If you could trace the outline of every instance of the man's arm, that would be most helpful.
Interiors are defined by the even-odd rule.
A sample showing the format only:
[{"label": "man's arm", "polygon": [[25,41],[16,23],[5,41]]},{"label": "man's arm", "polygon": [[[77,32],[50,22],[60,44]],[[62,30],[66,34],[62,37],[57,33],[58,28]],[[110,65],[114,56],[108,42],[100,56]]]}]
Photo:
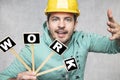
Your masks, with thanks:
[{"label": "man's arm", "polygon": [[[25,72],[29,72],[27,71],[26,70],[26,69],[22,63],[16,58],[11,64],[12,65],[9,65],[6,69],[1,72],[0,73],[0,80],[10,80],[8,79],[12,80],[10,79],[15,80],[15,78],[18,78],[18,76],[20,73]],[[28,66],[31,66],[31,61],[30,63],[31,59],[31,55],[29,46],[27,46],[21,50],[20,54],[19,54],[21,58],[25,61]],[[16,79],[18,80],[20,79]]]}]

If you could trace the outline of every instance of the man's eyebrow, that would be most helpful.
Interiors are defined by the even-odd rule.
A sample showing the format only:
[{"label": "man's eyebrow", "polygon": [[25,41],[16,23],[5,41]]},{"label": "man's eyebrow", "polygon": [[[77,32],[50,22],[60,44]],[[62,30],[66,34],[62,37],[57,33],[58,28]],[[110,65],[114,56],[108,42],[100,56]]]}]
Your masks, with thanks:
[{"label": "man's eyebrow", "polygon": [[54,16],[50,17],[53,18],[58,18],[60,17]]},{"label": "man's eyebrow", "polygon": [[[67,16],[65,17],[63,18],[65,19],[72,19],[72,17]],[[59,17],[55,16],[51,16],[51,20],[52,19],[54,18],[59,19]]]},{"label": "man's eyebrow", "polygon": [[67,18],[71,18],[72,20],[72,17],[64,17]]}]

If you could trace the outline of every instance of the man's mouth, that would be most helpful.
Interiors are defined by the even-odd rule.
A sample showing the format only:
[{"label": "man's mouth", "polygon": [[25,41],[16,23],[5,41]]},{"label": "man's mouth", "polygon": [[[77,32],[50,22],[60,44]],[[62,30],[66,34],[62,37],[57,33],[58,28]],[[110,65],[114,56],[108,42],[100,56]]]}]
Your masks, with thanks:
[{"label": "man's mouth", "polygon": [[67,31],[59,30],[54,31],[56,32],[59,38],[64,38],[65,36],[68,32]]}]

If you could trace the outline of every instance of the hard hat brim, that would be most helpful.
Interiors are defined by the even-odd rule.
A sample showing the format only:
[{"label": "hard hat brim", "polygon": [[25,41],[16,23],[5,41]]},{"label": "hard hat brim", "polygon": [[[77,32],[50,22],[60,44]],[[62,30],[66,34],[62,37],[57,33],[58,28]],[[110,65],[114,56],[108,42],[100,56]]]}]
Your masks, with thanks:
[{"label": "hard hat brim", "polygon": [[59,12],[63,12],[76,14],[78,17],[80,14],[80,10],[75,12],[76,11],[68,10],[61,10],[63,9],[55,10],[46,10],[45,8],[45,12],[46,16],[48,13]]}]

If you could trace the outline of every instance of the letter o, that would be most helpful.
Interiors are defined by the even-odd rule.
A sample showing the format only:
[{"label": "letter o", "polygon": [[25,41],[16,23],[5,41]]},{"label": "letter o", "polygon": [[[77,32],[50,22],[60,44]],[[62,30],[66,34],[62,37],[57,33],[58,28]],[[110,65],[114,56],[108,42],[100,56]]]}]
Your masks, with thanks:
[{"label": "letter o", "polygon": [[[28,41],[28,42],[32,43],[36,41],[36,36],[32,34],[28,35],[28,39],[27,37]],[[32,40],[30,39],[33,38]]]}]

